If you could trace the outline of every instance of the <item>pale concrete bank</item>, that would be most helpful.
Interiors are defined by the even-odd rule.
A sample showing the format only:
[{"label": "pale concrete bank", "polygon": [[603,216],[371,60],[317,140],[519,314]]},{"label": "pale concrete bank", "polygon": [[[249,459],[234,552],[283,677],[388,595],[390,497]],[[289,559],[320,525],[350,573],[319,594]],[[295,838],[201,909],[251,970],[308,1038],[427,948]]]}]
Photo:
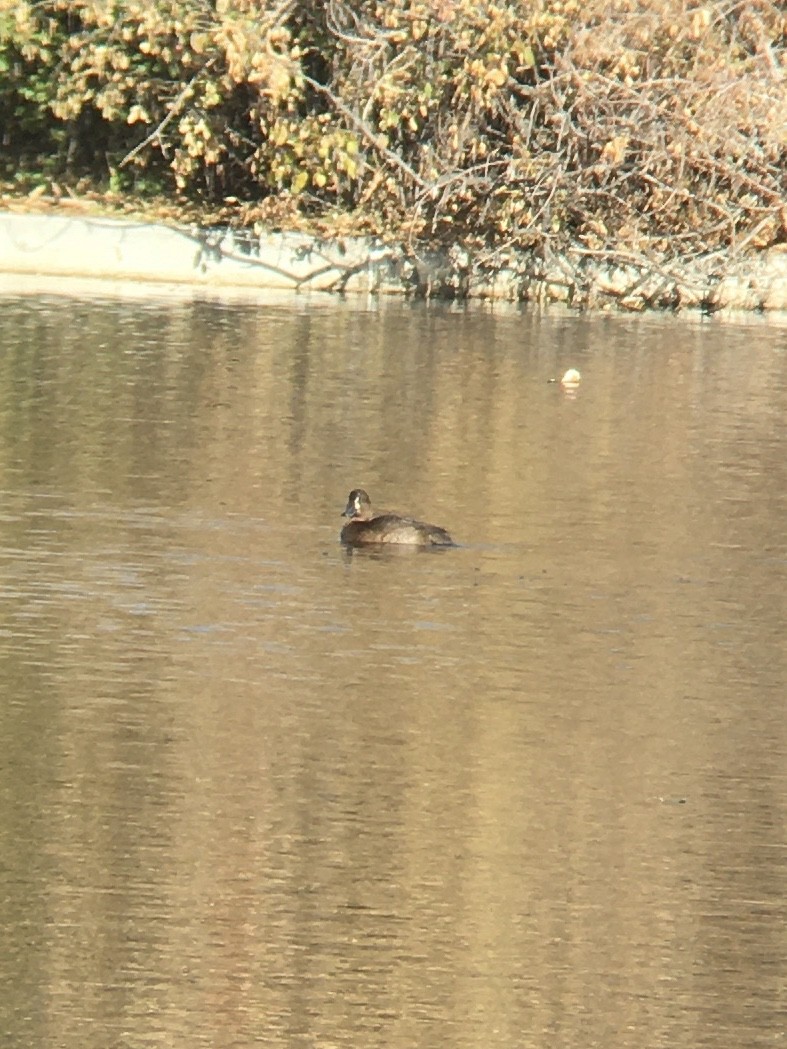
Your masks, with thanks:
[{"label": "pale concrete bank", "polygon": [[551,302],[575,302],[599,306],[615,304],[628,309],[675,308],[787,311],[787,251],[775,250],[748,255],[738,261],[714,256],[692,263],[690,268],[640,267],[637,260],[612,267],[587,257],[559,258],[548,264],[526,256],[507,257],[494,272],[479,272],[465,251],[419,256],[369,238],[321,239],[298,233],[250,233],[63,213],[0,212],[0,272],[186,284],[216,288],[280,289]]}]

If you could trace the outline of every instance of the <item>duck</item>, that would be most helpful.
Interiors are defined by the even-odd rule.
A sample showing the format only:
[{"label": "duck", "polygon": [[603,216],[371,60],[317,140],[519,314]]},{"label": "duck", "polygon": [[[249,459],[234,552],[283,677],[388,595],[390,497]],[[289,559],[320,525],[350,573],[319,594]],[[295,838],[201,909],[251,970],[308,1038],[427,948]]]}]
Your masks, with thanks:
[{"label": "duck", "polygon": [[351,490],[342,516],[350,518],[342,528],[340,538],[342,543],[349,546],[380,544],[394,544],[425,547],[448,547],[456,545],[447,531],[441,527],[420,521],[411,517],[388,512],[375,513],[369,496],[365,490],[359,488]]}]

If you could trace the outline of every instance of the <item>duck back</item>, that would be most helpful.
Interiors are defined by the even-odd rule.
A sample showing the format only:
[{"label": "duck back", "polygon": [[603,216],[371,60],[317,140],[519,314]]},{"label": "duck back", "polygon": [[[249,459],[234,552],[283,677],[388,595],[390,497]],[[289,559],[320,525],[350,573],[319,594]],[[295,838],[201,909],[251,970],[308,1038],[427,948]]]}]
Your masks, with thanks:
[{"label": "duck back", "polygon": [[450,535],[445,529],[410,518],[402,517],[396,514],[382,514],[367,521],[350,521],[341,530],[341,541],[353,545],[358,545],[378,543],[429,546],[451,546],[455,545]]}]

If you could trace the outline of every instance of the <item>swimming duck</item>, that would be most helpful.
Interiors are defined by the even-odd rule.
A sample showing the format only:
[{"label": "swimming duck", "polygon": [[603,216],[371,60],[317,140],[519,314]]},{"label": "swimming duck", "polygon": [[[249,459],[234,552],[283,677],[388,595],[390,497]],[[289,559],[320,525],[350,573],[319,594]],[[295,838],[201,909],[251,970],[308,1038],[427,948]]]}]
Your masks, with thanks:
[{"label": "swimming duck", "polygon": [[343,543],[349,545],[390,544],[402,544],[414,546],[455,546],[452,538],[443,528],[393,513],[375,514],[368,494],[362,489],[354,489],[349,494],[347,506],[341,515],[350,519],[342,529],[340,538]]}]

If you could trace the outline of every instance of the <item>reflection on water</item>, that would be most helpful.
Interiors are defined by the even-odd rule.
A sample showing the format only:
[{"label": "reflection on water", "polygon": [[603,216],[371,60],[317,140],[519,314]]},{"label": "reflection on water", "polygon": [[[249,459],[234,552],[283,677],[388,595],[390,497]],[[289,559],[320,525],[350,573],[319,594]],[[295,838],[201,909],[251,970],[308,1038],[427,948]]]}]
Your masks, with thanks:
[{"label": "reflection on water", "polygon": [[[0,896],[6,945],[0,965],[0,1025],[6,1046],[450,1046],[761,1047],[785,1041],[785,579],[787,340],[784,327],[631,319],[298,300],[272,304],[6,296],[0,303],[0,563],[3,703],[0,709]],[[446,525],[461,546],[441,552],[344,551],[337,542],[346,491],[365,484],[383,503]],[[584,375],[574,397],[546,381],[572,365]]]}]

